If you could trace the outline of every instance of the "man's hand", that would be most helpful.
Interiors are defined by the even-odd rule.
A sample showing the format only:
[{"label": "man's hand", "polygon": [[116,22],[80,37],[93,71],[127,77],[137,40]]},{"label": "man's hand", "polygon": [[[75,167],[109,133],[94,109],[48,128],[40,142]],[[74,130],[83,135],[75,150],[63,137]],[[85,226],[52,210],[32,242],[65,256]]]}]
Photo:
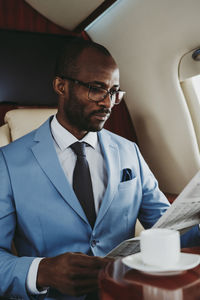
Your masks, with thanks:
[{"label": "man's hand", "polygon": [[37,279],[37,288],[39,289],[45,287],[51,287],[56,289],[62,293],[74,296],[78,296],[86,294],[92,292],[96,290],[98,285],[98,274],[99,270],[107,264],[111,259],[90,256],[80,253],[70,253],[70,252],[51,258],[45,258],[40,262],[38,270]]}]

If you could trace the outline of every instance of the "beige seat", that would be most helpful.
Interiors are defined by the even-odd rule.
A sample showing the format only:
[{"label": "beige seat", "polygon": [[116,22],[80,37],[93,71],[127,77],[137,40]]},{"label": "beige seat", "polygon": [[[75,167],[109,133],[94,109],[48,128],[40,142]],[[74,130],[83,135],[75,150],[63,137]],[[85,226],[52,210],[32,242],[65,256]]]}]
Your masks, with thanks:
[{"label": "beige seat", "polygon": [[[0,147],[4,146],[26,134],[35,129],[39,127],[43,122],[49,118],[49,116],[53,115],[56,113],[57,109],[49,108],[22,108],[20,109],[15,109],[7,112],[4,119],[5,123],[4,125],[0,127]],[[140,223],[141,222],[137,221],[135,231],[135,235],[138,236],[140,232],[144,229]]]},{"label": "beige seat", "polygon": [[57,109],[49,108],[20,108],[22,109],[18,109],[12,110],[7,112],[4,119],[5,123],[5,125],[1,126],[0,129],[0,146],[4,146],[37,128],[46,120],[52,115],[56,113]]}]

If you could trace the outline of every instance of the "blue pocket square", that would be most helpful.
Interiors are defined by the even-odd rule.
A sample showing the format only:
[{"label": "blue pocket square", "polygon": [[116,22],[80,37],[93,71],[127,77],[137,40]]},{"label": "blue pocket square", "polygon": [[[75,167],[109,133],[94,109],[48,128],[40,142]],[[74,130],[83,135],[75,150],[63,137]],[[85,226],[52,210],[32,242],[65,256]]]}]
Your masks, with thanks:
[{"label": "blue pocket square", "polygon": [[131,169],[127,168],[125,169],[123,169],[122,172],[122,177],[121,182],[123,182],[131,180],[133,178],[132,171]]}]

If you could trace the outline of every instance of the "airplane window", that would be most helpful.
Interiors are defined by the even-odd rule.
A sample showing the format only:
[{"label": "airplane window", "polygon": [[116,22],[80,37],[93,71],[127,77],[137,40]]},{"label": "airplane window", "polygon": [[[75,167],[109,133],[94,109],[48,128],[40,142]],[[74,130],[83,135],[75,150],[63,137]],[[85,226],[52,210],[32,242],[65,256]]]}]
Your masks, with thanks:
[{"label": "airplane window", "polygon": [[191,81],[192,85],[197,98],[198,98],[199,103],[200,101],[200,75],[197,76],[193,77],[192,76]]},{"label": "airplane window", "polygon": [[178,71],[180,85],[181,85],[184,96],[187,105],[186,112],[188,108],[189,115],[185,116],[188,121],[190,117],[191,122],[188,122],[188,126],[193,125],[190,128],[190,133],[193,140],[194,144],[198,145],[200,151],[200,61],[194,58],[194,54],[198,51],[199,53],[199,46],[197,49],[193,49],[182,56],[179,65],[179,73]]},{"label": "airplane window", "polygon": [[185,80],[181,82],[181,86],[185,97],[190,114],[196,136],[196,139],[200,150],[200,74],[196,76],[192,77]]}]

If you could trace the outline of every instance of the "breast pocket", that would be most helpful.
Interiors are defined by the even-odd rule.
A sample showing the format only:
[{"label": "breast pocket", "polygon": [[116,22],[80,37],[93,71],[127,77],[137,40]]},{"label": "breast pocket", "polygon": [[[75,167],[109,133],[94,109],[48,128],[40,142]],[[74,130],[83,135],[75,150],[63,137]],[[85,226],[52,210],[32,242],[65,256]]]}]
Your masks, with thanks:
[{"label": "breast pocket", "polygon": [[132,179],[127,181],[121,182],[119,184],[118,188],[119,190],[123,189],[127,189],[131,188],[131,189],[136,186],[137,181],[137,177],[135,177]]}]

